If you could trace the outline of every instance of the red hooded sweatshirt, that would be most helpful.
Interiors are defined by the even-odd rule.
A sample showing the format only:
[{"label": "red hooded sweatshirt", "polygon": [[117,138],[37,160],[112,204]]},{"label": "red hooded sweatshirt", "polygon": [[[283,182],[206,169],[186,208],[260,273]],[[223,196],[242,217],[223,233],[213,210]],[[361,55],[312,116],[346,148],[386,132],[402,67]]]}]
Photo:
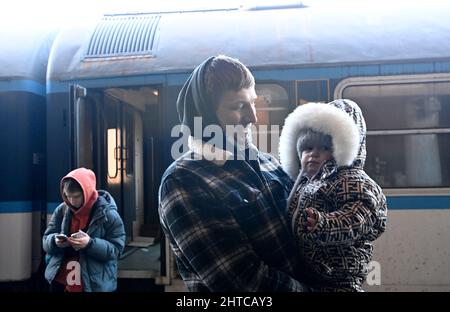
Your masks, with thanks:
[{"label": "red hooded sweatshirt", "polygon": [[[73,213],[70,226],[70,235],[81,230],[85,231],[88,224],[91,211],[98,197],[98,193],[96,189],[96,177],[93,171],[85,168],[79,168],[70,172],[61,180],[60,187],[61,195],[67,205]],[[71,205],[64,194],[63,189],[64,181],[70,178],[76,180],[82,188],[84,201],[81,207],[77,209]],[[73,256],[66,257],[63,262],[56,278],[56,281],[66,286],[66,291],[75,292],[83,291],[82,285],[67,285],[66,279],[69,272],[67,269],[67,263],[71,261],[75,261],[79,262],[79,252],[75,252]]]}]

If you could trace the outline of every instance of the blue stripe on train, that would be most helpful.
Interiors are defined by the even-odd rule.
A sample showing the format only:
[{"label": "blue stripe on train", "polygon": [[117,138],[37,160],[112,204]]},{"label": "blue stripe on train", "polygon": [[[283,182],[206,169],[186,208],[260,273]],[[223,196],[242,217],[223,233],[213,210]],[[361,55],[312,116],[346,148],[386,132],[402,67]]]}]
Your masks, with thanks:
[{"label": "blue stripe on train", "polygon": [[58,203],[52,202],[51,203],[47,203],[47,214],[53,214],[53,213],[61,202],[56,202]]},{"label": "blue stripe on train", "polygon": [[41,206],[37,202],[34,206],[32,201],[11,201],[7,202],[0,202],[0,213],[27,213],[35,211],[40,211]]},{"label": "blue stripe on train", "polygon": [[[450,196],[398,196],[396,197],[391,196],[387,197],[388,209],[394,210],[409,209],[450,209]],[[56,203],[47,203],[47,213],[51,214],[61,202]]]},{"label": "blue stripe on train", "polygon": [[34,93],[41,96],[45,96],[46,92],[46,88],[45,85],[40,83],[33,80],[28,80],[25,79],[21,80],[12,80],[0,81],[0,92],[15,91],[19,92],[18,91]]},{"label": "blue stripe on train", "polygon": [[390,196],[387,199],[388,209],[394,210],[401,209],[450,209],[450,196]]},{"label": "blue stripe on train", "polygon": [[[411,209],[450,209],[450,196],[394,196],[387,197],[388,209],[392,210]],[[39,211],[39,205],[33,206],[33,201],[17,201],[15,202],[0,202],[0,213],[22,213],[35,211]],[[60,202],[53,202],[51,203],[47,203],[47,213],[52,214]]]}]

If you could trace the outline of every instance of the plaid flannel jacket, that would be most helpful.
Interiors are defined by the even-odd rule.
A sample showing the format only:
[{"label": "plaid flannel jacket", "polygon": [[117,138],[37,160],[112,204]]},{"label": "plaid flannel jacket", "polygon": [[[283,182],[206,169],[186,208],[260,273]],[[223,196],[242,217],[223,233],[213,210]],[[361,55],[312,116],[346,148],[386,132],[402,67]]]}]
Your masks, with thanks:
[{"label": "plaid flannel jacket", "polygon": [[204,159],[195,159],[195,152],[191,150],[171,165],[163,175],[159,195],[159,208],[161,224],[175,254],[179,271],[189,291],[303,291],[309,289],[291,277],[298,277],[298,263],[295,250],[295,244],[287,220],[286,200],[292,186],[292,181],[282,170],[276,160],[269,155],[258,152],[258,161],[251,167],[248,161],[240,160],[211,161]]}]

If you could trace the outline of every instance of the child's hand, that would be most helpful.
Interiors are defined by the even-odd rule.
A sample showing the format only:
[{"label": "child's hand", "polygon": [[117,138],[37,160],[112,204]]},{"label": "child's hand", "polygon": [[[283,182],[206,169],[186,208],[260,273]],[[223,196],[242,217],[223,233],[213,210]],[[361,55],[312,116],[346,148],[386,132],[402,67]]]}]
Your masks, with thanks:
[{"label": "child's hand", "polygon": [[314,209],[310,208],[306,208],[305,211],[307,215],[307,218],[306,227],[309,232],[313,231],[318,221],[318,217]]}]

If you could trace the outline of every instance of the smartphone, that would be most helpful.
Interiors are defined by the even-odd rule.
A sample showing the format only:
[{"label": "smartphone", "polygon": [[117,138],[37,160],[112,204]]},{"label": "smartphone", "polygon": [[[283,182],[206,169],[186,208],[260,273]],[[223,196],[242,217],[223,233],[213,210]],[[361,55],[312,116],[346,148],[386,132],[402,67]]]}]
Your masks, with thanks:
[{"label": "smartphone", "polygon": [[67,240],[68,237],[64,234],[60,233],[62,234],[56,234],[56,236],[59,240],[63,240],[63,241]]}]

